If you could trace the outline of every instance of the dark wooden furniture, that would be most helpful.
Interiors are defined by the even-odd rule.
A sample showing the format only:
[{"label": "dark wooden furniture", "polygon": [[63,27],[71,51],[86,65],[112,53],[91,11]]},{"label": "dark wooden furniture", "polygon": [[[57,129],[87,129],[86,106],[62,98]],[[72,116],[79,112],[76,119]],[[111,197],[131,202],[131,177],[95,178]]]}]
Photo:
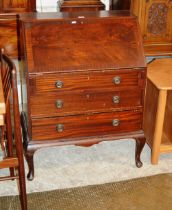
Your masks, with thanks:
[{"label": "dark wooden furniture", "polygon": [[[4,54],[0,54],[0,70],[1,68],[0,77],[0,112],[1,120],[0,122],[1,136],[0,140],[1,146],[4,156],[2,160],[0,160],[0,169],[6,168],[10,168],[9,176],[0,177],[0,181],[17,179],[20,182],[18,183],[21,203],[22,210],[27,210],[27,200],[26,193],[25,176],[23,156],[23,151],[22,138],[20,120],[19,106],[18,102],[17,83],[16,70],[14,65],[10,59]],[[13,116],[14,120],[12,120],[10,111],[10,93],[12,93],[13,105]],[[14,126],[14,139],[13,134],[12,123]]]},{"label": "dark wooden furniture", "polygon": [[65,1],[61,1],[59,7],[60,7],[60,11],[65,12],[63,11],[68,12],[83,11],[96,11],[103,10],[105,9],[105,5],[99,0],[63,0]]},{"label": "dark wooden furniture", "polygon": [[11,13],[24,12],[35,11],[36,9],[36,0],[16,0],[18,1],[14,0],[0,0],[0,12],[5,13],[9,13],[13,12]]},{"label": "dark wooden furniture", "polygon": [[136,0],[132,0],[131,3],[131,12],[137,16],[139,21],[143,38],[144,43],[145,53],[147,56],[166,55],[172,55],[172,1],[170,0],[144,0],[140,1]]},{"label": "dark wooden furniture", "polygon": [[24,71],[26,80],[27,94],[27,110],[21,114],[26,156],[29,167],[28,179],[33,179],[34,174],[33,159],[33,155],[36,150],[43,147],[61,145],[67,145],[72,144],[76,145],[89,146],[104,140],[112,140],[128,138],[132,138],[136,139],[136,165],[141,168],[140,154],[145,142],[142,124],[146,71],[146,67],[143,49],[137,19],[127,12],[111,11],[103,11],[95,13],[93,12],[71,13],[50,13],[25,15],[21,20],[23,39],[25,54],[25,67]]},{"label": "dark wooden furniture", "polygon": [[147,142],[150,147],[152,151],[152,155],[151,160],[152,164],[158,164],[159,155],[163,153],[172,152],[172,58],[165,58],[163,59],[157,59],[152,62],[148,67],[148,72],[146,94],[145,108],[144,121],[144,129]]},{"label": "dark wooden furniture", "polygon": [[17,30],[18,16],[15,14],[10,14],[4,13],[6,14],[0,14],[0,48],[4,48],[6,54],[12,58],[17,58],[18,56],[18,34]]},{"label": "dark wooden furniture", "polygon": [[18,56],[18,31],[17,27],[18,23],[18,18],[17,14],[23,13],[26,12],[36,11],[36,0],[0,0],[0,48],[4,48],[5,49],[5,53],[9,56],[13,58],[17,58]]},{"label": "dark wooden furniture", "polygon": [[115,10],[130,10],[130,8],[131,0],[113,0],[111,1],[111,5],[110,9]]}]

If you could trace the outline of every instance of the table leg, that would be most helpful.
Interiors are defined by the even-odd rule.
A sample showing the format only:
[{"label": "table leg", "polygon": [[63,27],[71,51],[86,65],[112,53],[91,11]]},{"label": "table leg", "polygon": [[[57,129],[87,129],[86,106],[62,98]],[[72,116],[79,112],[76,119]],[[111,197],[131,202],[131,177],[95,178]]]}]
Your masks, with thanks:
[{"label": "table leg", "polygon": [[157,109],[157,113],[156,117],[155,130],[153,140],[152,154],[151,159],[151,163],[154,164],[158,164],[158,162],[160,151],[160,147],[162,135],[163,129],[164,120],[165,112],[166,103],[167,95],[167,90],[160,90],[159,93],[159,95]]}]

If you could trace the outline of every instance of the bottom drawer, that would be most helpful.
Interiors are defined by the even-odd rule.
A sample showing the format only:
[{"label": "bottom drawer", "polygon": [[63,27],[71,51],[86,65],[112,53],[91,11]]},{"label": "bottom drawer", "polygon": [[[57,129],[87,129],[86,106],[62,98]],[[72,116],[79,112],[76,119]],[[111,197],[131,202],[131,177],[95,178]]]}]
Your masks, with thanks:
[{"label": "bottom drawer", "polygon": [[32,119],[32,140],[55,140],[59,139],[59,140],[63,139],[70,140],[70,138],[81,137],[97,136],[113,134],[118,133],[116,134],[127,132],[131,132],[139,130],[142,128],[142,111],[134,110],[135,111],[130,111],[110,113],[103,113],[99,114],[87,115],[72,116],[52,118],[36,119]]}]

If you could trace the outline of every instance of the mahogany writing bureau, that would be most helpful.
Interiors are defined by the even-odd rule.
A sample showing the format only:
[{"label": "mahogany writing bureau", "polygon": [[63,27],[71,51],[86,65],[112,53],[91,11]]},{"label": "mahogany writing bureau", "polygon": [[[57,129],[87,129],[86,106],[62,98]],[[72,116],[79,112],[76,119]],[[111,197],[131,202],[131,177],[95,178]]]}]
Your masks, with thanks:
[{"label": "mahogany writing bureau", "polygon": [[28,179],[32,180],[34,175],[33,156],[34,152],[39,148],[52,146],[73,144],[75,145],[90,146],[101,141],[134,138],[136,141],[136,165],[141,168],[140,154],[145,143],[144,133],[142,128],[143,108],[145,87],[146,67],[141,37],[137,20],[127,12],[101,11],[102,12],[70,13],[40,13],[27,14],[21,17],[21,30],[24,53],[23,61],[25,66],[24,71],[26,81],[27,103],[27,108],[21,115],[25,148],[25,153],[29,168]]}]

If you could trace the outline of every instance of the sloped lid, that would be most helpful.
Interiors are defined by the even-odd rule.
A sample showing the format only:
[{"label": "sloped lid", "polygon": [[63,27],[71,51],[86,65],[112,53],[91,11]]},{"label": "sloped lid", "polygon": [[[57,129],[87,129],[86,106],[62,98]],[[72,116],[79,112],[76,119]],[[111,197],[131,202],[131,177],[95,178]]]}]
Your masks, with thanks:
[{"label": "sloped lid", "polygon": [[27,45],[26,52],[29,59],[28,68],[30,73],[39,72],[70,71],[95,70],[127,68],[141,68],[146,66],[140,31],[137,19],[133,16],[126,12],[118,13],[112,11],[79,13],[59,13],[65,17],[48,13],[39,15],[31,14],[23,19],[24,26],[26,30],[30,30],[30,32],[26,33],[26,40],[30,40]]}]

